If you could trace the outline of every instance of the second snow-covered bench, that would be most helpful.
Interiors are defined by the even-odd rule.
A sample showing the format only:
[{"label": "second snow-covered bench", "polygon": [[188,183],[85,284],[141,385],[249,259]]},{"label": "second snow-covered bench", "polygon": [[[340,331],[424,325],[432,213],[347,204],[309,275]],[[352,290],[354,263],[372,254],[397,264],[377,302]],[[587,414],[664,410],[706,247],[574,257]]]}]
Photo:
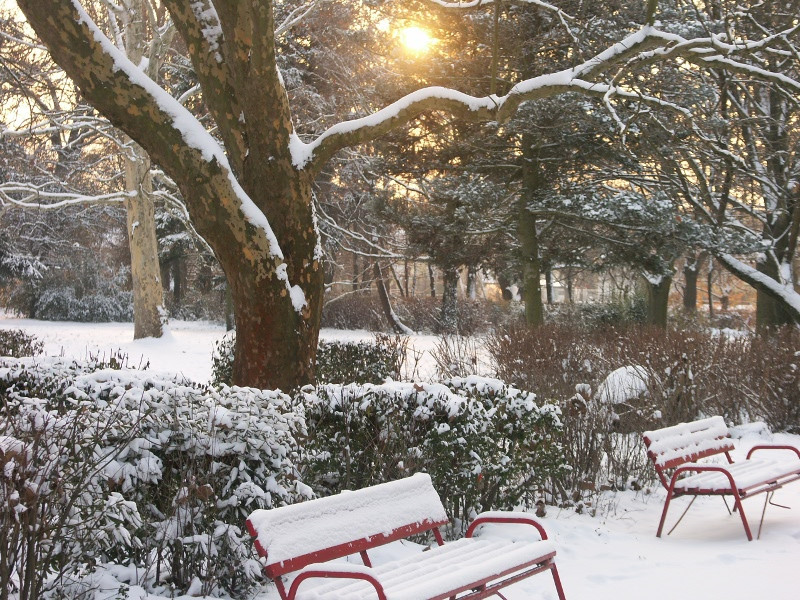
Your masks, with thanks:
[{"label": "second snow-covered bench", "polygon": [[[764,510],[774,491],[787,484],[800,479],[800,449],[791,446],[769,445],[760,445],[752,447],[744,461],[733,462],[729,452],[734,449],[728,429],[722,417],[717,416],[690,422],[643,433],[647,452],[663,485],[667,491],[667,496],[656,536],[661,536],[670,502],[674,498],[687,495],[695,497],[701,495],[732,495],[735,509],[739,512],[748,540],[753,538],[741,501],[758,493],[766,493]],[[774,459],[750,459],[754,453],[762,450],[782,450],[789,459],[781,459],[773,452]],[[725,463],[695,462],[714,455],[726,457]]]},{"label": "second snow-covered bench", "polygon": [[[485,598],[511,584],[541,572],[550,570],[560,600],[566,600],[554,561],[556,551],[541,525],[528,513],[490,512],[479,515],[469,527],[465,538],[445,544],[438,528],[449,521],[428,474],[417,474],[406,479],[270,510],[256,510],[248,518],[247,525],[260,555],[266,558],[265,572],[275,583],[283,600],[345,599],[350,600],[441,600],[447,598],[472,599]],[[367,551],[378,546],[431,530],[439,545],[430,550],[373,567]],[[477,527],[487,523],[520,523],[530,525],[539,533],[529,541],[473,537]],[[364,565],[343,562],[326,562],[359,553]],[[295,574],[287,594],[284,575]]]}]

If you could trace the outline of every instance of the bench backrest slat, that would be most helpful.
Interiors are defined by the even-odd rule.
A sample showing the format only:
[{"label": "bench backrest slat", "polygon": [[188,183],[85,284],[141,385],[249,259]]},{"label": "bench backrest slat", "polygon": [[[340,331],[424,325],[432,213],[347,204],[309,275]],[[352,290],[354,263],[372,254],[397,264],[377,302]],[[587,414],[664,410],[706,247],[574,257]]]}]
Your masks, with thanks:
[{"label": "bench backrest slat", "polygon": [[648,431],[643,434],[649,457],[652,459],[657,469],[670,469],[687,462],[692,462],[699,459],[733,450],[734,446],[730,440],[728,429],[722,417],[716,416],[689,423],[682,423],[674,426],[652,431]]},{"label": "bench backrest slat", "polygon": [[248,529],[255,539],[256,549],[268,560],[265,570],[269,576],[274,577],[297,570],[309,564],[331,560],[438,527],[449,522],[444,508],[428,474],[417,474],[409,478],[274,509],[254,511],[247,520]]}]

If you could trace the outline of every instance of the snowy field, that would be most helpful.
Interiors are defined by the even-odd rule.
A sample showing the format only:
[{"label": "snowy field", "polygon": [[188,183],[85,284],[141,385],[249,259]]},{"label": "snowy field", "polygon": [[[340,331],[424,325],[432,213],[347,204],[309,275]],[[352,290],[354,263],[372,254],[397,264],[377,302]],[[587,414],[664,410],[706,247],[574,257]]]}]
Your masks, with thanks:
[{"label": "snowy field", "polygon": [[[603,600],[701,598],[705,600],[793,600],[798,597],[796,568],[800,565],[800,482],[778,491],[773,501],[793,509],[768,506],[760,541],[747,542],[739,517],[728,515],[721,498],[699,498],[673,534],[660,540],[654,537],[664,497],[663,490],[609,494],[600,499],[595,517],[550,507],[543,523],[558,548],[557,562],[568,600]],[[196,381],[209,380],[213,343],[225,334],[222,327],[205,323],[174,322],[166,339],[133,342],[131,324],[97,324],[51,323],[0,316],[0,328],[21,328],[45,341],[45,353],[79,358],[118,349],[128,354],[132,366],[145,359],[158,371],[179,372]],[[505,591],[508,600],[552,600],[557,597],[549,574],[540,574]],[[800,446],[800,436],[771,435],[758,426],[739,427],[735,459],[743,458],[749,448],[757,443],[772,442]],[[429,374],[434,371],[429,352],[435,345],[435,337],[421,336],[414,339],[414,347],[422,353],[420,373]],[[375,563],[419,551],[421,547],[406,543],[395,543],[375,552]],[[764,500],[763,494],[744,502],[753,531],[757,531]],[[326,329],[321,336],[328,340],[372,339],[369,332],[340,332]],[[673,503],[667,525],[668,529],[689,501],[681,498]],[[157,600],[134,587],[127,590],[127,598]],[[279,600],[275,590],[268,588],[258,595],[258,600]],[[96,593],[96,600],[118,597],[118,588]]]}]

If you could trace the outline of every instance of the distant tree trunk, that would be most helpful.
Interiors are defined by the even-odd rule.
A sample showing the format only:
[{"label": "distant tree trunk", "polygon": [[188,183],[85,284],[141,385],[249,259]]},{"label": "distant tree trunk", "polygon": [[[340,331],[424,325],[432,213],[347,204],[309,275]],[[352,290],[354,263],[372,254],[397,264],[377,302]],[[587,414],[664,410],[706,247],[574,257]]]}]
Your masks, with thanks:
[{"label": "distant tree trunk", "polygon": [[659,282],[655,283],[647,279],[648,302],[647,307],[647,323],[659,327],[666,328],[668,319],[668,308],[669,294],[672,281],[672,277],[665,276]]},{"label": "distant tree trunk", "polygon": [[382,307],[387,320],[394,331],[399,334],[412,334],[415,333],[402,322],[393,310],[390,297],[383,277],[382,270],[378,262],[375,262],[373,268],[375,281]]},{"label": "distant tree trunk", "polygon": [[163,335],[163,324],[162,320],[165,315],[161,271],[158,258],[158,247],[153,202],[151,197],[152,187],[150,176],[150,162],[145,152],[131,141],[131,151],[136,159],[125,158],[125,188],[131,193],[126,199],[127,227],[131,260],[131,271],[133,283],[134,311],[134,339],[153,337],[158,338]]},{"label": "distant tree trunk", "polygon": [[428,266],[428,271],[430,290],[430,298],[436,298],[436,289],[434,269],[431,263],[429,261]]},{"label": "distant tree trunk", "polygon": [[544,309],[541,291],[541,262],[539,256],[538,237],[536,217],[528,208],[528,203],[535,199],[544,187],[545,183],[535,141],[529,132],[522,136],[523,148],[523,189],[518,208],[517,236],[519,241],[522,267],[522,297],[525,307],[526,323],[530,326],[541,326],[544,322]]},{"label": "distant tree trunk", "polygon": [[407,292],[399,278],[393,266],[389,265],[390,270],[394,281],[398,288],[400,294],[403,298],[407,297]]},{"label": "distant tree trunk", "polygon": [[469,265],[467,273],[467,288],[466,292],[467,298],[474,301],[477,297],[477,268],[473,265]]},{"label": "distant tree trunk", "polygon": [[412,295],[411,290],[411,277],[409,265],[409,260],[405,258],[404,263],[404,286],[406,298]]},{"label": "distant tree trunk", "polygon": [[359,264],[358,255],[354,252],[352,255],[352,289],[355,293],[360,289],[359,278]]},{"label": "distant tree trunk", "polygon": [[174,303],[179,307],[183,306],[186,275],[185,258],[181,256],[175,259],[172,264],[172,275],[173,283],[172,290]]},{"label": "distant tree trunk", "polygon": [[714,267],[713,258],[709,257],[707,275],[707,293],[708,311],[709,319],[714,319],[713,287],[713,281]]},{"label": "distant tree trunk", "polygon": [[546,294],[547,301],[548,305],[554,304],[554,293],[552,277],[552,272],[549,268],[545,272]]},{"label": "distant tree trunk", "polygon": [[[131,140],[124,155],[126,189],[130,194],[125,203],[126,208],[134,300],[134,339],[151,337],[160,338],[163,334],[163,320],[166,315],[158,254],[158,246],[152,194],[152,182],[150,173],[151,161],[147,152],[138,144]],[[148,44],[146,37],[147,18],[144,7],[141,3],[134,8],[135,12],[123,26],[124,52],[133,63],[140,64],[149,50],[148,62],[145,68],[149,77],[156,78],[161,64],[166,56],[172,33],[165,38],[158,37],[158,43]]]},{"label": "distant tree trunk", "polygon": [[696,313],[698,292],[697,288],[698,278],[698,267],[699,261],[697,256],[687,257],[683,272],[685,285],[683,297],[683,307],[685,311],[693,314]]},{"label": "distant tree trunk", "polygon": [[573,289],[573,273],[571,268],[566,270],[567,292],[568,304],[574,304]]},{"label": "distant tree trunk", "polygon": [[458,327],[458,318],[457,295],[459,276],[459,272],[457,268],[444,268],[442,273],[443,281],[443,290],[441,316],[442,332],[450,334],[457,333]]},{"label": "distant tree trunk", "polygon": [[523,205],[520,209],[518,217],[518,238],[520,242],[520,247],[522,262],[522,297],[525,307],[525,313],[526,323],[530,326],[538,326],[544,324],[544,311],[542,299],[540,278],[541,278],[540,262],[538,254],[538,238],[536,228],[536,217]]}]

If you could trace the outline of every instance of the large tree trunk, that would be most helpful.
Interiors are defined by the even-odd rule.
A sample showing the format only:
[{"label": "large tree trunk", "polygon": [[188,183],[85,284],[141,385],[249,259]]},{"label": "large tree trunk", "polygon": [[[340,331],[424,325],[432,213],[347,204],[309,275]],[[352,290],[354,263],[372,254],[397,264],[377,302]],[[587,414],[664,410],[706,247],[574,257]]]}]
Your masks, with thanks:
[{"label": "large tree trunk", "polygon": [[[85,97],[115,125],[127,133],[174,179],[184,198],[192,223],[213,249],[228,279],[234,304],[237,330],[233,379],[234,384],[287,390],[313,381],[323,284],[323,271],[312,211],[310,182],[315,172],[294,163],[290,145],[294,133],[286,93],[275,66],[274,25],[269,5],[217,3],[218,16],[198,11],[199,4],[164,0],[188,48],[225,152],[192,115],[146,78],[136,66],[114,51],[72,0],[18,0],[21,9],[68,75],[79,85]],[[215,59],[224,51],[226,60]],[[215,51],[213,44],[226,44]]]}]

